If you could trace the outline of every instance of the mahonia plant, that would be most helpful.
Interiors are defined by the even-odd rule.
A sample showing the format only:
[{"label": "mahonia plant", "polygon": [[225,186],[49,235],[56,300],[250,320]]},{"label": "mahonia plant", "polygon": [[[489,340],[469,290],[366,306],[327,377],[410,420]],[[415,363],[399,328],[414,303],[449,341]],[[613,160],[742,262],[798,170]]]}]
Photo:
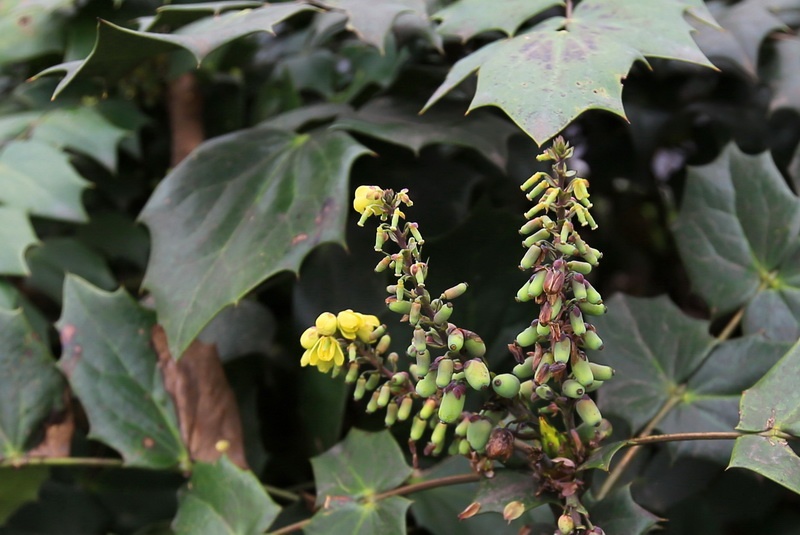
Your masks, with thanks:
[{"label": "mahonia plant", "polygon": [[[492,478],[496,462],[506,462],[516,450],[523,454],[537,483],[538,493],[560,507],[556,535],[604,533],[601,527],[593,525],[580,498],[585,491],[584,474],[578,467],[612,430],[589,395],[615,374],[612,368],[589,361],[586,350],[602,349],[603,341],[584,317],[606,313],[601,296],[586,278],[603,255],[584,241],[576,227],[597,228],[590,211],[588,181],[566,165],[574,150],[560,137],[537,159],[552,162],[552,171],[535,173],[520,187],[535,204],[525,215],[527,221],[520,230],[526,250],[518,267],[531,275],[515,296],[517,301],[538,304],[538,317],[507,346],[517,363],[510,372],[498,373],[488,368],[485,345],[479,334],[450,323],[454,300],[468,291],[463,282],[434,297],[426,284],[428,265],[422,255],[423,237],[416,222],[406,222],[402,208],[413,206],[406,189],[396,192],[376,186],[359,186],[352,206],[360,215],[360,227],[375,215],[380,221],[376,229],[375,250],[383,255],[374,271],[393,273],[395,280],[387,288],[386,306],[414,329],[406,354],[413,362],[401,367],[399,354],[389,351],[390,337],[377,318],[347,310],[335,315],[325,311],[300,339],[305,350],[301,363],[335,375],[347,367],[346,382],[355,384],[353,398],[358,401],[370,392],[366,413],[384,409],[386,426],[412,418],[408,445],[417,464],[417,443],[427,436],[423,454],[437,456],[445,450],[468,457],[474,470]],[[504,516],[510,521],[524,514],[525,506],[514,500],[505,507]],[[464,411],[467,395],[478,398],[478,411]],[[460,515],[465,518],[480,511],[475,503]]]}]

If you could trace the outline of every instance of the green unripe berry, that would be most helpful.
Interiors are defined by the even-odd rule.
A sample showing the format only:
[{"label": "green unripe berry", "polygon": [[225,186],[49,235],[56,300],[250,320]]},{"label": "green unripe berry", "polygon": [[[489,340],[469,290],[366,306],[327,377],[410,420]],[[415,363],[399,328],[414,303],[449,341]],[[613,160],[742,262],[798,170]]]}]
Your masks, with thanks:
[{"label": "green unripe berry", "polygon": [[555,362],[565,363],[569,361],[570,356],[571,352],[571,342],[568,337],[564,337],[553,345],[553,354]]},{"label": "green unripe berry", "polygon": [[409,436],[412,441],[417,441],[422,437],[427,426],[427,420],[419,417],[414,417],[413,420]]},{"label": "green unripe berry", "polygon": [[456,427],[454,431],[455,436],[460,437],[465,437],[467,433],[468,428],[470,424],[469,418],[463,418]]},{"label": "green unripe berry", "polygon": [[480,336],[473,332],[462,329],[465,337],[464,344],[464,349],[469,356],[473,358],[482,358],[486,353],[486,345]]},{"label": "green unripe berry", "polygon": [[434,429],[431,436],[431,442],[436,445],[443,444],[446,436],[447,424],[443,422],[439,422]]},{"label": "green unripe berry", "polygon": [[410,415],[411,411],[413,407],[413,398],[410,396],[405,396],[400,403],[397,415],[397,420],[402,421],[407,420]]},{"label": "green unripe berry", "polygon": [[568,268],[571,270],[585,275],[590,273],[592,269],[592,265],[586,262],[576,261],[569,261],[567,264]]},{"label": "green unripe berry", "polygon": [[587,424],[593,426],[599,425],[602,419],[602,414],[592,399],[586,396],[575,403],[575,408],[581,419]]},{"label": "green unripe berry", "polygon": [[543,290],[544,281],[547,274],[546,270],[542,269],[542,270],[536,272],[530,280],[530,285],[528,289],[529,297],[531,298],[535,298],[542,294]]},{"label": "green unripe berry", "polygon": [[470,446],[469,442],[466,439],[462,440],[458,443],[458,454],[461,455],[469,455],[470,451]]},{"label": "green unripe berry", "polygon": [[522,347],[528,347],[534,344],[538,341],[539,337],[536,327],[532,326],[527,328],[517,335],[516,342]]},{"label": "green unripe berry", "polygon": [[377,373],[370,373],[367,379],[366,386],[366,391],[371,391],[375,389],[378,385],[380,381],[381,376]]},{"label": "green unripe berry", "polygon": [[366,407],[365,412],[368,414],[374,413],[378,407],[378,403],[379,391],[374,391]]},{"label": "green unripe berry", "polygon": [[597,380],[604,381],[609,380],[615,375],[615,370],[609,366],[599,364],[595,363],[589,363],[591,369],[594,377]]},{"label": "green unripe berry", "polygon": [[358,377],[359,367],[358,362],[351,362],[349,365],[347,375],[346,373],[345,382],[346,384],[350,384],[355,383]]},{"label": "green unripe berry", "polygon": [[437,400],[433,398],[428,398],[425,402],[419,412],[418,417],[424,420],[428,420],[434,413],[436,409],[437,405]]},{"label": "green unripe berry", "polygon": [[451,300],[461,296],[465,293],[468,288],[468,284],[462,282],[457,285],[452,287],[448,289],[441,295],[440,299],[445,300]]},{"label": "green unripe berry", "polygon": [[575,379],[577,381],[586,387],[590,386],[594,381],[594,377],[590,367],[588,361],[581,359],[577,359],[572,365],[572,372]]},{"label": "green unripe berry", "polygon": [[587,330],[582,337],[583,345],[587,348],[591,350],[601,350],[603,347],[603,341],[596,332],[591,330]]},{"label": "green unripe berry", "polygon": [[526,302],[532,298],[529,294],[529,289],[532,281],[528,280],[524,284],[518,291],[515,298],[517,302]]},{"label": "green unripe berry", "polygon": [[364,376],[360,376],[356,382],[356,385],[354,391],[353,398],[356,402],[362,399],[366,391],[366,379]]},{"label": "green unripe berry", "polygon": [[389,402],[391,398],[391,388],[389,383],[384,383],[379,391],[379,395],[377,401],[377,406],[380,408],[386,407]]},{"label": "green unripe berry", "polygon": [[463,410],[466,398],[464,394],[457,395],[454,391],[444,393],[438,412],[438,417],[441,422],[450,423],[455,423],[460,417]]},{"label": "green unripe berry", "polygon": [[538,259],[542,252],[541,248],[537,246],[533,246],[527,250],[525,254],[521,260],[519,265],[520,269],[530,269]]},{"label": "green unripe berry", "polygon": [[536,386],[533,380],[527,380],[522,382],[521,382],[520,386],[519,395],[522,399],[530,400],[533,394],[534,390]]},{"label": "green unripe berry", "polygon": [[533,376],[535,371],[533,368],[534,357],[531,356],[526,358],[524,362],[521,363],[514,366],[511,372],[521,380],[527,379]]},{"label": "green unripe berry", "polygon": [[561,390],[562,394],[566,396],[574,399],[578,399],[582,397],[585,393],[585,389],[584,385],[575,380],[567,379],[561,386]]},{"label": "green unripe berry", "polygon": [[556,398],[555,394],[550,386],[545,384],[542,384],[536,387],[535,392],[539,398],[544,399],[542,400],[550,401]]},{"label": "green unripe berry", "polygon": [[422,375],[428,374],[430,367],[431,362],[430,359],[430,353],[427,349],[423,350],[425,351],[417,352],[416,357],[417,374]]},{"label": "green unripe berry", "polygon": [[444,358],[439,361],[436,376],[436,385],[440,388],[444,388],[451,382],[454,369],[454,363],[452,359]]},{"label": "green unripe berry", "polygon": [[576,307],[573,307],[570,312],[570,322],[572,327],[573,333],[579,336],[584,334],[586,331],[586,327],[580,308]]},{"label": "green unripe berry", "polygon": [[550,335],[551,329],[549,324],[545,324],[539,323],[537,322],[535,328],[536,326],[536,331],[540,338],[541,337],[545,337]]},{"label": "green unripe berry", "polygon": [[515,375],[508,373],[496,375],[492,382],[492,386],[495,393],[500,396],[509,399],[515,397],[519,393],[520,387],[520,381]]},{"label": "green unripe berry", "polygon": [[605,314],[607,310],[606,306],[602,304],[593,304],[589,302],[580,302],[579,307],[584,314],[597,316]]},{"label": "green unripe berry", "polygon": [[574,522],[570,515],[562,514],[559,518],[557,523],[560,535],[569,535],[573,534],[574,526],[575,528]]},{"label": "green unripe berry", "polygon": [[433,320],[436,325],[445,325],[448,321],[453,311],[453,305],[450,303],[444,303],[434,315]]},{"label": "green unripe berry", "polygon": [[595,391],[601,387],[604,383],[604,381],[602,381],[595,379],[591,384],[586,387],[586,393],[590,393]]},{"label": "green unripe berry", "polygon": [[412,303],[408,301],[398,301],[394,298],[388,298],[386,302],[387,302],[387,307],[393,312],[400,314],[407,314],[411,311],[411,307]]},{"label": "green unripe berry", "polygon": [[470,423],[470,424],[467,430],[466,440],[471,449],[479,453],[483,453],[490,437],[494,424],[490,421],[486,419],[479,419]]},{"label": "green unripe berry", "polygon": [[460,351],[463,347],[464,343],[464,334],[459,328],[453,328],[448,334],[447,345],[450,351],[456,352]]},{"label": "green unripe berry", "polygon": [[397,421],[399,408],[398,404],[394,402],[387,404],[387,410],[384,422],[386,427],[391,427]]},{"label": "green unripe berry", "polygon": [[418,381],[415,388],[416,392],[420,397],[424,398],[428,398],[436,393],[438,389],[436,383],[436,374],[432,373],[429,373]]},{"label": "green unripe berry", "polygon": [[583,301],[583,300],[587,299],[587,292],[586,288],[583,283],[575,280],[573,280],[571,284],[572,284],[572,288],[574,297],[579,301]]},{"label": "green unripe berry", "polygon": [[474,359],[466,362],[465,367],[465,378],[470,387],[476,390],[482,390],[487,388],[491,381],[489,370],[483,361],[479,359]]},{"label": "green unripe berry", "polygon": [[602,298],[600,294],[591,284],[587,282],[586,285],[586,298],[589,303],[594,304],[598,304],[602,303]]}]

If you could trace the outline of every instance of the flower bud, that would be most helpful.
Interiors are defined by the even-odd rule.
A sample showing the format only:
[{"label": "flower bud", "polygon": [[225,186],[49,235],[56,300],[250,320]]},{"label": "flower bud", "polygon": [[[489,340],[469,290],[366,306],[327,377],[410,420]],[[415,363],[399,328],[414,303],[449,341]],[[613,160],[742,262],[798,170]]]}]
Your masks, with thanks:
[{"label": "flower bud", "polygon": [[594,350],[601,350],[603,347],[603,341],[595,331],[591,330],[587,330],[582,337],[583,344],[587,349]]},{"label": "flower bud", "polygon": [[394,292],[398,301],[405,301],[405,283],[403,278],[400,278],[394,286],[395,291]]},{"label": "flower bud", "polygon": [[424,375],[428,374],[430,367],[431,362],[430,357],[430,353],[426,348],[425,350],[417,353],[416,358],[417,373],[420,375]]},{"label": "flower bud", "polygon": [[606,306],[602,304],[594,304],[587,302],[580,302],[579,306],[581,310],[584,314],[597,316],[605,314],[607,310]]},{"label": "flower bud", "polygon": [[468,284],[463,282],[459,284],[448,289],[441,295],[440,299],[445,300],[451,300],[461,296],[465,293],[468,287]]},{"label": "flower bud", "polygon": [[412,325],[416,325],[420,322],[421,316],[421,311],[422,307],[421,303],[415,301],[412,304],[411,309],[409,313],[409,323]]},{"label": "flower bud", "polygon": [[536,272],[530,280],[530,285],[528,289],[528,293],[530,298],[535,298],[542,294],[543,290],[544,282],[548,272],[548,271],[543,269]]},{"label": "flower bud", "polygon": [[492,386],[495,393],[500,396],[509,399],[517,396],[520,388],[520,381],[515,375],[508,373],[496,375],[492,382]]},{"label": "flower bud", "polygon": [[589,365],[595,379],[600,381],[604,381],[609,380],[614,376],[615,370],[609,366],[599,364],[590,362]]},{"label": "flower bud", "polygon": [[366,391],[366,379],[364,376],[360,376],[356,382],[356,385],[354,391],[353,398],[356,402],[362,399]]},{"label": "flower bud", "polygon": [[530,269],[538,259],[542,252],[541,248],[537,246],[533,246],[527,250],[525,254],[521,260],[519,265],[520,269]]},{"label": "flower bud", "polygon": [[516,365],[515,365],[511,372],[521,380],[527,379],[533,376],[535,371],[533,367],[534,358],[535,357],[531,356],[526,358],[524,362]]},{"label": "flower bud", "polygon": [[386,299],[386,303],[388,308],[393,312],[400,314],[408,314],[411,309],[411,302],[407,301],[397,301],[395,297],[391,297]]},{"label": "flower bud", "polygon": [[318,316],[315,322],[317,333],[321,336],[331,336],[336,333],[338,325],[336,315],[329,312],[324,312]]},{"label": "flower bud", "polygon": [[454,370],[454,363],[452,359],[446,358],[442,358],[438,363],[438,367],[436,373],[436,385],[440,388],[444,388],[451,382]]},{"label": "flower bud", "polygon": [[594,377],[588,362],[589,361],[579,358],[572,365],[572,373],[576,381],[577,381],[586,387],[590,386],[594,381]]},{"label": "flower bud", "polygon": [[585,389],[584,385],[575,380],[569,379],[562,383],[561,388],[562,394],[566,396],[571,398],[578,399],[582,397],[585,393]]},{"label": "flower bud", "polygon": [[428,398],[436,393],[438,391],[435,379],[437,375],[433,373],[429,373],[418,381],[416,385],[415,390],[418,395],[423,398]]},{"label": "flower bud", "polygon": [[385,271],[390,265],[392,261],[392,259],[390,256],[386,256],[378,263],[374,269],[375,272],[378,273]]},{"label": "flower bud", "polygon": [[481,418],[470,423],[469,427],[467,428],[466,441],[473,450],[479,453],[483,453],[490,437],[494,424],[487,419]]},{"label": "flower bud", "polygon": [[399,406],[396,402],[392,402],[387,405],[387,409],[384,422],[386,427],[391,427],[397,421],[398,417]]},{"label": "flower bud", "polygon": [[385,335],[380,338],[376,347],[376,352],[381,354],[387,352],[389,348],[391,343],[391,339],[389,335]]},{"label": "flower bud", "polygon": [[358,362],[351,362],[349,365],[347,375],[346,373],[345,382],[346,384],[350,384],[355,383],[358,377],[359,367]]},{"label": "flower bud", "polygon": [[438,417],[440,421],[447,424],[454,423],[459,419],[463,410],[466,398],[465,393],[461,392],[456,388],[445,392],[438,410]]},{"label": "flower bud", "polygon": [[473,359],[466,362],[464,369],[465,369],[465,378],[470,387],[476,390],[482,390],[488,388],[491,381],[489,370],[483,361],[479,359]]},{"label": "flower bud", "polygon": [[599,425],[602,419],[601,413],[592,399],[587,396],[582,397],[575,405],[576,410],[581,419],[587,424],[593,426]]},{"label": "flower bud", "polygon": [[409,436],[410,440],[415,441],[419,440],[422,436],[427,426],[427,420],[417,416],[413,418],[411,429]]},{"label": "flower bud", "polygon": [[374,391],[366,407],[365,411],[367,414],[371,414],[375,412],[378,406],[379,391]]},{"label": "flower bud", "polygon": [[309,349],[313,348],[316,343],[319,339],[320,335],[316,327],[310,327],[302,333],[300,339],[300,345],[305,349]]},{"label": "flower bud", "polygon": [[443,325],[447,323],[453,311],[453,305],[450,303],[444,303],[434,315],[433,320],[436,325]]},{"label": "flower bud", "polygon": [[423,405],[419,412],[418,416],[424,420],[428,420],[432,416],[435,411],[437,407],[437,400],[433,398],[428,398]]}]

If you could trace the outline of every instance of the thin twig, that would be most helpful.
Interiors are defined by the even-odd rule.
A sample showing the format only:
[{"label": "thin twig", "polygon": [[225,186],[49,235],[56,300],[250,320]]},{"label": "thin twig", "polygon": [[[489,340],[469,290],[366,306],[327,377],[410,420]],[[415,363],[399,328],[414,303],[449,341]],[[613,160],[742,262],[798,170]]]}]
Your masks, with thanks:
[{"label": "thin twig", "polygon": [[9,458],[0,460],[0,467],[7,467],[20,468],[26,466],[76,466],[99,467],[123,467],[123,460],[110,458],[72,457],[25,457],[23,458]]},{"label": "thin twig", "polygon": [[291,491],[265,484],[262,484],[262,487],[270,494],[274,496],[282,498],[289,501],[296,502],[300,501],[301,497],[297,494]]},{"label": "thin twig", "polygon": [[680,441],[715,440],[734,440],[744,435],[744,433],[734,431],[732,432],[693,432],[653,435],[634,438],[628,441],[627,445],[634,446],[638,446],[647,444]]}]

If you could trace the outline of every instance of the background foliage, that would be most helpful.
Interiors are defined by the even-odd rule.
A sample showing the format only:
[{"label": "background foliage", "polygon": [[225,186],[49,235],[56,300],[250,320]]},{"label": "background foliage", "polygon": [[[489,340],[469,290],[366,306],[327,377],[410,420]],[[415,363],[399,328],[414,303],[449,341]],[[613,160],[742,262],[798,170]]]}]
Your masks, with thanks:
[{"label": "background foliage", "polygon": [[[372,234],[357,230],[349,199],[359,183],[410,189],[433,267],[427,283],[442,290],[465,279],[471,290],[455,310],[458,323],[483,335],[494,367],[512,366],[504,347],[530,320],[531,310],[512,301],[520,284],[518,228],[526,205],[517,185],[537,169],[537,146],[562,131],[576,148],[575,164],[591,181],[599,229],[593,243],[606,254],[592,281],[609,299],[609,314],[596,322],[607,346],[595,358],[618,369],[601,393],[598,405],[615,423],[615,436],[586,466],[608,468],[613,455],[643,428],[664,433],[742,430],[737,441],[672,442],[641,450],[612,492],[591,507],[608,534],[644,533],[665,517],[664,531],[678,534],[798,533],[800,399],[794,388],[800,363],[800,149],[800,3],[796,0],[627,0],[539,1],[337,0],[263,3],[249,0],[164,5],[152,0],[44,0],[0,3],[0,529],[0,534],[262,533],[311,518],[308,533],[515,533],[526,523],[534,534],[552,533],[552,516],[528,475],[511,465],[494,479],[429,489],[424,482],[470,474],[464,459],[423,459],[423,470],[411,470],[407,453],[375,417],[366,416],[342,383],[299,367],[299,334],[321,312],[351,308],[390,320],[383,307],[386,279],[373,273]],[[526,513],[508,526],[500,514],[509,501],[524,499]],[[457,515],[474,501],[484,513],[460,522]],[[390,324],[398,351],[405,350],[403,326]],[[598,495],[605,475],[596,471],[591,492]],[[393,432],[404,445],[407,427]]]}]

